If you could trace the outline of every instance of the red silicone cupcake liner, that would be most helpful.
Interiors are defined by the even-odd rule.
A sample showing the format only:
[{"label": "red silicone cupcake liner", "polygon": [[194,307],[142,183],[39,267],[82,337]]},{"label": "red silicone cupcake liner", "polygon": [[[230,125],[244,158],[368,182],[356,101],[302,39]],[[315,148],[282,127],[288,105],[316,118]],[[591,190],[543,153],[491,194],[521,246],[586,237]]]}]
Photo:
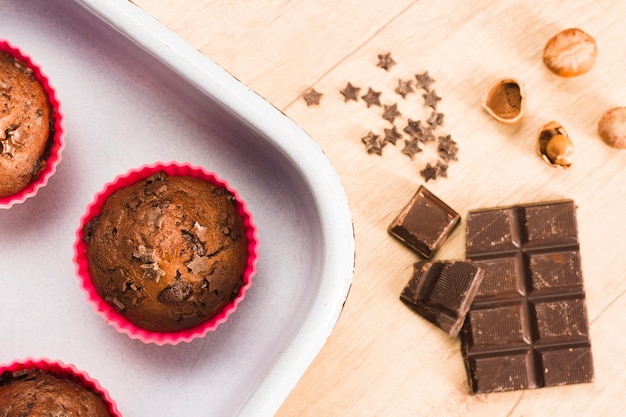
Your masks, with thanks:
[{"label": "red silicone cupcake liner", "polygon": [[[140,167],[117,177],[111,182],[107,183],[102,191],[96,195],[94,200],[87,208],[86,214],[82,218],[76,234],[76,240],[74,246],[74,262],[82,290],[97,314],[104,318],[105,322],[111,325],[120,332],[127,334],[130,338],[137,339],[145,343],[153,343],[159,345],[169,344],[173,345],[183,342],[189,342],[196,338],[205,336],[209,332],[214,330],[228,319],[244,298],[256,271],[258,241],[256,237],[256,228],[253,223],[251,215],[237,191],[231,188],[226,181],[200,167],[172,162],[164,163],[157,163]],[[247,263],[243,276],[243,283],[237,296],[221,310],[207,321],[188,329],[172,332],[160,332],[150,331],[139,327],[130,322],[119,313],[99,295],[91,281],[86,253],[86,245],[83,239],[83,227],[99,214],[107,198],[116,190],[135,183],[161,171],[165,171],[169,176],[190,176],[204,180],[229,191],[235,197],[235,207],[243,222],[248,243],[248,256]]]},{"label": "red silicone cupcake liner", "polygon": [[50,149],[50,154],[47,159],[45,166],[37,178],[20,191],[12,195],[0,197],[0,209],[5,208],[10,208],[12,205],[24,202],[28,198],[34,196],[43,187],[47,184],[49,179],[56,171],[57,166],[61,160],[61,154],[64,147],[64,136],[65,132],[63,122],[63,115],[61,111],[61,105],[56,95],[55,90],[50,83],[47,76],[43,73],[39,65],[34,62],[30,56],[24,53],[17,47],[13,45],[6,40],[0,39],[0,50],[13,56],[23,62],[32,70],[35,77],[43,87],[48,97],[48,100],[52,108],[52,114],[54,118],[54,122],[52,142]]},{"label": "red silicone cupcake liner", "polygon": [[33,358],[27,358],[22,360],[18,360],[5,364],[0,364],[0,376],[5,372],[16,372],[31,369],[39,369],[54,375],[71,380],[79,384],[101,396],[109,412],[112,417],[123,417],[119,411],[115,402],[111,397],[108,391],[100,385],[98,381],[87,374],[87,372],[79,370],[73,364],[66,364],[61,361],[44,358],[37,359]]}]

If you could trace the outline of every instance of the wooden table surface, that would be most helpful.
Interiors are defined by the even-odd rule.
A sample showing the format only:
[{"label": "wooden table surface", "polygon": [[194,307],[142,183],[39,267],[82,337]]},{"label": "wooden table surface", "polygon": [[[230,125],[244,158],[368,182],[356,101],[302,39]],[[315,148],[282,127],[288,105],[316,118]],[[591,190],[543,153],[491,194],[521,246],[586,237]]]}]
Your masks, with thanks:
[{"label": "wooden table surface", "polygon": [[[352,288],[339,321],[325,346],[280,409],[276,416],[519,416],[626,415],[626,352],[626,258],[625,253],[626,152],[607,147],[597,135],[597,121],[608,108],[626,104],[626,39],[623,24],[626,20],[626,3],[622,0],[549,1],[529,0],[442,1],[428,0],[363,1],[343,0],[270,0],[260,1],[132,0],[297,122],[323,149],[339,175],[349,199],[356,236],[356,264]],[[436,256],[437,259],[465,258],[465,217],[469,209],[564,198],[574,199],[578,207],[579,232],[596,380],[589,384],[470,396],[459,343],[408,309],[398,298],[418,258],[388,235],[386,228],[422,183],[461,214],[463,221]],[[401,115],[394,122],[400,133],[411,119],[424,121],[431,115],[419,89],[403,97],[394,91],[398,84],[426,71],[436,80],[432,87],[442,99],[436,108],[445,116],[437,135],[450,135],[459,145],[458,161],[450,162],[447,177],[425,182],[419,171],[438,157],[428,146],[412,160],[402,152],[402,142],[384,147],[382,156],[367,153],[361,140],[369,131],[381,135],[393,125],[382,117],[383,109],[375,105],[368,108],[364,100],[346,102],[340,92],[350,81],[364,95],[370,87],[380,94],[381,105],[396,105]],[[568,27],[579,27],[597,39],[598,57],[590,73],[571,79],[559,78],[547,70],[542,61],[543,46],[551,36]],[[493,81],[514,76],[526,84],[527,112],[521,123],[509,126],[496,121],[480,108],[482,98]],[[536,132],[552,119],[562,124],[575,142],[575,161],[569,169],[555,169],[544,162],[536,153]],[[302,94],[311,87],[322,94],[319,105],[307,106]],[[378,66],[378,55],[389,52],[396,63],[388,71]]]}]

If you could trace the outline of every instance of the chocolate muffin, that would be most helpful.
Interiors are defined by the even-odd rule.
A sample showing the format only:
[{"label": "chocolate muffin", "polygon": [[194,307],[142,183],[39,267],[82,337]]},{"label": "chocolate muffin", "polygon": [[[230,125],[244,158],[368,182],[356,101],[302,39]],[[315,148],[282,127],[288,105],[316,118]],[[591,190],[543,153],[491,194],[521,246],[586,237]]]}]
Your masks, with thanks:
[{"label": "chocolate muffin", "polygon": [[191,328],[210,319],[236,296],[241,286],[247,260],[247,242],[243,221],[234,207],[235,199],[229,191],[197,178],[186,176],[169,176],[163,171],[115,191],[106,200],[99,214],[83,228],[90,277],[98,294],[123,316],[137,327],[156,332],[173,332]]},{"label": "chocolate muffin", "polygon": [[36,78],[32,70],[25,63],[5,52],[0,51],[0,197],[12,195],[20,191],[37,178],[44,167],[49,154],[53,135],[53,112],[44,88]]},{"label": "chocolate muffin", "polygon": [[40,416],[107,417],[111,417],[107,407],[100,395],[71,380],[36,369],[30,369],[14,372],[4,372],[0,377],[0,416],[7,417]]}]

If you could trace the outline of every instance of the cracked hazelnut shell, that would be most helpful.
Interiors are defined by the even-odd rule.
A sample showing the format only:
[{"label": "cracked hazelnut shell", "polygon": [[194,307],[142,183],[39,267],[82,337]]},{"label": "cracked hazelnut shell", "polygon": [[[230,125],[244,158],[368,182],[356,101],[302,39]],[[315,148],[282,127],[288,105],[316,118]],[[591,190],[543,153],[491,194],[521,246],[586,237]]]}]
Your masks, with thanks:
[{"label": "cracked hazelnut shell", "polygon": [[526,97],[525,86],[520,80],[513,78],[504,78],[493,83],[483,99],[482,105],[486,112],[495,119],[503,123],[512,124],[519,122],[525,113],[525,105]]},{"label": "cracked hazelnut shell", "polygon": [[559,123],[552,121],[542,127],[539,131],[537,137],[537,149],[543,160],[551,166],[565,168],[570,167],[573,161],[574,145],[566,131]]}]

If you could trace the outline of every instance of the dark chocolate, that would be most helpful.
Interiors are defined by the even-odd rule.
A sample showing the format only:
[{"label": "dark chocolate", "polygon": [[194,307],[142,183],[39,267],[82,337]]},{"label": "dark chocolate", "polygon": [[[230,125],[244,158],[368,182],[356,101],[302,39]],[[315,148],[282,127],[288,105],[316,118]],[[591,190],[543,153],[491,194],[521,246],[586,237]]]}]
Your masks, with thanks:
[{"label": "dark chocolate", "polygon": [[388,229],[389,233],[409,248],[425,258],[430,259],[446,240],[460,221],[460,215],[445,203],[423,186],[420,187],[407,205],[391,224]]},{"label": "dark chocolate", "polygon": [[406,285],[399,298],[412,309],[429,321],[437,326],[452,336],[457,336],[464,322],[467,313],[483,278],[484,271],[470,261],[456,261],[439,261],[431,262],[423,261],[414,264],[414,272],[412,277]]},{"label": "dark chocolate", "polygon": [[461,333],[462,351],[472,393],[485,393],[589,382],[593,381],[593,367],[580,257],[575,204],[572,200],[557,201],[478,210],[468,212],[466,249],[468,258],[485,270],[485,276],[468,314]]}]

